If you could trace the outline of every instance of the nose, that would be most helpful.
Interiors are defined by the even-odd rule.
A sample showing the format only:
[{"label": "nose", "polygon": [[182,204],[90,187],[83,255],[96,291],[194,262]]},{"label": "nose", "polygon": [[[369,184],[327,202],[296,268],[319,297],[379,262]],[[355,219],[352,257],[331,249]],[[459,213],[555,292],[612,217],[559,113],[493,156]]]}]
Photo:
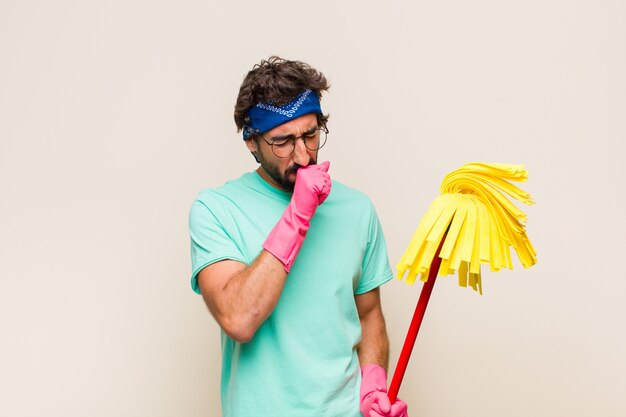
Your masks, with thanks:
[{"label": "nose", "polygon": [[293,157],[294,162],[302,167],[307,166],[310,162],[310,156],[302,138],[297,138],[294,145],[295,147]]}]

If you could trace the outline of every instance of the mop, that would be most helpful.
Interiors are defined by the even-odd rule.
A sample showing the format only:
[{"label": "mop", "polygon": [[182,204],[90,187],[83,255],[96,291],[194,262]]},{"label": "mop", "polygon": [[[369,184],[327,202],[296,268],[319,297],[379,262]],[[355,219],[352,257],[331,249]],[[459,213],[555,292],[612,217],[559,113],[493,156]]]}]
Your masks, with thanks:
[{"label": "mop", "polygon": [[506,198],[503,192],[527,205],[534,204],[530,195],[507,181],[525,182],[529,175],[522,165],[474,162],[464,165],[445,176],[441,186],[441,195],[436,198],[421,221],[406,251],[397,265],[398,279],[402,280],[406,274],[406,283],[413,285],[418,276],[424,283],[388,392],[391,403],[395,402],[437,275],[443,276],[457,273],[459,286],[470,287],[482,295],[481,264],[488,264],[491,271],[496,272],[503,268],[513,269],[510,247],[515,250],[523,267],[527,268],[537,263],[536,253],[525,232],[526,215]]}]

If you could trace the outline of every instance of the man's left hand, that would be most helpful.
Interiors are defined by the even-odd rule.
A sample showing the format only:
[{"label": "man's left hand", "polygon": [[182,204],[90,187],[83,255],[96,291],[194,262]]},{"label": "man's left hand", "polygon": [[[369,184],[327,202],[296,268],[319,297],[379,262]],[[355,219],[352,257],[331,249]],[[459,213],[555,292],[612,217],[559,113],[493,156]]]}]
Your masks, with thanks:
[{"label": "man's left hand", "polygon": [[387,394],[386,381],[386,372],[381,366],[374,364],[367,364],[361,368],[362,376],[362,381],[360,393],[361,405],[361,412],[364,417],[408,417],[407,404],[398,398],[395,403],[391,404]]}]

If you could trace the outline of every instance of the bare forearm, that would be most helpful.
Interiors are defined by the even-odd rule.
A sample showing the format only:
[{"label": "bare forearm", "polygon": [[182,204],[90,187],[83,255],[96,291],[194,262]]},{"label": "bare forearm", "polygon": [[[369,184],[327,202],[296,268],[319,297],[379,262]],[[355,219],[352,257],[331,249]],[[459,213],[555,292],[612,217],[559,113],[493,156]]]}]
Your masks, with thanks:
[{"label": "bare forearm", "polygon": [[241,314],[253,314],[258,317],[263,317],[263,321],[269,315],[275,306],[282,292],[287,275],[282,264],[264,249],[250,266],[238,273],[228,282],[224,289],[225,298],[235,311]]},{"label": "bare forearm", "polygon": [[252,263],[232,276],[221,289],[219,296],[215,301],[220,304],[214,306],[211,310],[223,329],[232,337],[243,342],[248,341],[271,313],[278,302],[286,281],[287,274],[282,263],[264,249]]},{"label": "bare forearm", "polygon": [[388,338],[384,318],[380,310],[374,310],[367,315],[361,318],[362,336],[362,340],[357,350],[361,366],[367,364],[378,364],[387,370],[388,366],[389,346]]}]

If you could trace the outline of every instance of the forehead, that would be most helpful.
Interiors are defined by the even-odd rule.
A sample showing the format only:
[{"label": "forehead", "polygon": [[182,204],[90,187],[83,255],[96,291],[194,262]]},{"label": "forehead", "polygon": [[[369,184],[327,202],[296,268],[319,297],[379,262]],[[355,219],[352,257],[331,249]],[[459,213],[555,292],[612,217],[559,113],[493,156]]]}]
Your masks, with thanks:
[{"label": "forehead", "polygon": [[289,134],[294,133],[303,132],[317,126],[317,115],[314,113],[310,113],[299,117],[282,124],[266,132],[266,136],[277,136]]}]

